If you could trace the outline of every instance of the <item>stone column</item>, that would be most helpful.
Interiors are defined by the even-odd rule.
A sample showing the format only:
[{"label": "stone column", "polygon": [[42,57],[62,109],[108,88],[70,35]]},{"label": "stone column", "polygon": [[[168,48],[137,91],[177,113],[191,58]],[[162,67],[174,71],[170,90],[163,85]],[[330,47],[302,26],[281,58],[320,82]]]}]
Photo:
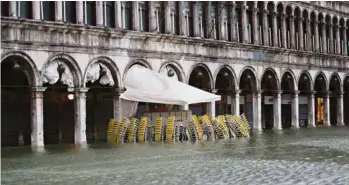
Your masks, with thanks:
[{"label": "stone column", "polygon": [[331,22],[329,25],[329,52],[327,53],[334,54],[334,45],[333,30],[333,26]]},{"label": "stone column", "polygon": [[164,19],[165,23],[165,32],[166,34],[170,34],[171,32],[171,6],[172,2],[168,1],[163,2],[165,3],[165,11],[164,9],[165,13],[165,21]]},{"label": "stone column", "polygon": [[293,96],[292,103],[292,127],[297,128],[299,128],[299,91],[295,91]]},{"label": "stone column", "polygon": [[235,10],[236,6],[235,2],[232,2],[232,5],[230,9],[230,16],[231,32],[231,37],[232,41],[236,42],[237,40],[237,29],[236,25],[237,21],[235,14]]},{"label": "stone column", "polygon": [[257,17],[258,8],[253,8],[252,15],[252,25],[253,33],[253,37],[252,39],[254,44],[257,45],[259,44],[259,39],[258,24],[258,15]]},{"label": "stone column", "polygon": [[268,24],[268,20],[267,16],[268,10],[264,10],[263,13],[263,45],[267,46],[269,45],[269,41],[268,26],[269,28]]},{"label": "stone column", "polygon": [[315,92],[313,91],[311,91],[308,100],[308,127],[316,127],[316,125],[315,120],[316,122],[315,115],[315,94],[314,96]]},{"label": "stone column", "polygon": [[123,118],[122,105],[122,101],[123,101],[120,97],[119,99],[120,95],[124,92],[123,91],[122,89],[116,89],[115,92],[113,99],[114,105],[113,103],[114,112],[113,110],[114,115],[114,119],[118,122],[121,122]]},{"label": "stone column", "polygon": [[212,117],[213,120],[216,116],[215,109],[215,101],[213,101],[207,104],[210,104],[208,105],[209,107],[208,111],[208,115]]},{"label": "stone column", "polygon": [[199,3],[194,1],[191,3],[194,3],[193,17],[193,21],[194,25],[193,24],[194,31],[194,35],[195,37],[199,37],[201,36],[200,34],[199,19]]},{"label": "stone column", "polygon": [[115,15],[114,14],[115,18],[115,24],[116,28],[120,28],[119,29],[123,28],[122,25],[122,2],[120,1],[115,1],[115,10],[117,11],[114,11]]},{"label": "stone column", "polygon": [[292,49],[296,49],[295,40],[296,40],[295,35],[295,30],[294,21],[294,17],[292,14],[289,18],[290,26],[290,44]]},{"label": "stone column", "polygon": [[137,1],[132,1],[132,6],[133,22],[133,27],[135,31],[140,31],[140,23],[139,8],[139,2]]},{"label": "stone column", "polygon": [[347,29],[345,25],[344,27],[342,27],[343,42],[344,42],[343,50],[343,54],[341,55],[347,56],[348,55],[347,50],[348,46],[347,45],[347,40],[346,29]]},{"label": "stone column", "polygon": [[[156,32],[158,32],[157,25],[158,24],[157,21],[157,8],[155,6],[158,2],[151,1],[147,2],[149,3],[149,28],[150,32],[158,33]],[[158,18],[161,19],[160,15]]]},{"label": "stone column", "polygon": [[33,13],[33,18],[37,20],[41,20],[41,10],[40,5],[41,1],[33,1],[32,4],[33,2],[32,6],[33,10],[32,15]]},{"label": "stone column", "polygon": [[247,24],[246,9],[246,1],[242,1],[241,13],[242,25],[242,36],[243,42],[241,43],[248,43],[249,39],[248,37],[249,37],[248,31],[247,28]]},{"label": "stone column", "polygon": [[322,34],[321,38],[322,36],[322,53],[327,53],[327,45],[326,30],[326,26],[324,22],[322,20],[321,24]]},{"label": "stone column", "polygon": [[311,29],[310,20],[308,19],[306,19],[306,36],[307,36],[306,40],[307,38],[306,42],[307,42],[305,46],[305,50],[310,51],[311,51],[312,45],[312,40]]},{"label": "stone column", "polygon": [[59,1],[55,1],[55,21],[58,22],[62,22],[63,20],[63,8],[62,3],[66,3],[65,2]]},{"label": "stone column", "polygon": [[10,8],[9,6],[10,12],[10,16],[13,17],[18,17],[21,15],[17,15],[17,1],[10,1],[9,4]]},{"label": "stone column", "polygon": [[234,114],[236,115],[240,115],[240,92],[242,91],[238,90],[237,90],[232,97],[231,108],[232,108],[232,112],[233,116]]},{"label": "stone column", "polygon": [[304,50],[304,44],[303,40],[304,42],[303,33],[303,18],[299,17],[298,20],[298,38],[299,50]]},{"label": "stone column", "polygon": [[274,117],[274,125],[273,129],[282,129],[281,114],[281,95],[282,91],[277,91],[275,96],[274,97],[273,105]]},{"label": "stone column", "polygon": [[32,130],[31,135],[31,145],[34,146],[44,146],[44,130],[43,123],[44,125],[43,105],[43,93],[46,89],[46,87],[34,87],[32,88],[31,107]]},{"label": "stone column", "polygon": [[315,39],[314,37],[315,52],[319,52],[320,51],[319,44],[319,37],[318,26],[319,26],[317,21],[315,21],[314,24],[314,35]]},{"label": "stone column", "polygon": [[181,110],[185,110],[185,111],[189,110],[189,104],[186,104],[181,106]]},{"label": "stone column", "polygon": [[324,98],[324,123],[325,126],[331,126],[330,119],[330,92],[327,92]]},{"label": "stone column", "polygon": [[340,28],[338,25],[335,25],[336,42],[336,52],[334,52],[338,55],[342,54],[341,53],[341,46],[340,31],[339,32]]},{"label": "stone column", "polygon": [[287,48],[287,35],[286,22],[285,17],[286,19],[286,14],[282,14],[281,17],[281,21],[282,29],[281,27],[282,31],[281,29],[282,35],[282,46],[283,48]]},{"label": "stone column", "polygon": [[76,16],[77,24],[84,24],[84,17],[83,19],[84,15],[83,17],[84,10],[83,5],[84,1],[76,1]]},{"label": "stone column", "polygon": [[86,93],[88,90],[88,88],[76,88],[75,91],[75,102],[74,100],[75,106],[75,143],[77,144],[81,144],[86,143]]},{"label": "stone column", "polygon": [[272,26],[273,42],[273,47],[278,47],[278,36],[277,32],[278,34],[277,21],[277,16],[276,12],[272,12]]},{"label": "stone column", "polygon": [[103,1],[96,1],[96,22],[97,26],[103,26],[104,24],[103,6]]},{"label": "stone column", "polygon": [[343,96],[344,92],[340,92],[337,100],[337,104],[338,108],[336,109],[338,110],[337,113],[338,126],[342,126],[346,125],[344,123],[344,119],[343,104],[344,104],[343,100]]},{"label": "stone column", "polygon": [[262,90],[258,90],[254,92],[253,103],[253,117],[254,115],[253,122],[253,129],[260,130],[262,130],[261,113],[261,96]]}]

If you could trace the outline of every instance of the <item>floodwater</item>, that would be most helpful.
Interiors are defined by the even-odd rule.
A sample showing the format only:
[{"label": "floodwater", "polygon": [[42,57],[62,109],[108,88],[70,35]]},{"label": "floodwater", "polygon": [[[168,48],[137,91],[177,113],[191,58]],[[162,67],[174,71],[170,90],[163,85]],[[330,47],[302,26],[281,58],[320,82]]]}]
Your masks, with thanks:
[{"label": "floodwater", "polygon": [[244,138],[190,143],[154,144],[156,143],[107,145],[102,143],[85,146],[63,145],[46,146],[45,149],[34,149],[30,147],[2,148],[2,159],[1,184],[18,185],[22,184],[31,185],[66,185],[70,184],[79,185],[111,185],[118,184],[122,185],[147,184],[196,184],[200,185],[205,184],[308,184],[349,184],[349,127],[330,127],[332,128],[300,129],[292,129],[280,131],[265,131],[261,133],[255,133],[249,138]]}]

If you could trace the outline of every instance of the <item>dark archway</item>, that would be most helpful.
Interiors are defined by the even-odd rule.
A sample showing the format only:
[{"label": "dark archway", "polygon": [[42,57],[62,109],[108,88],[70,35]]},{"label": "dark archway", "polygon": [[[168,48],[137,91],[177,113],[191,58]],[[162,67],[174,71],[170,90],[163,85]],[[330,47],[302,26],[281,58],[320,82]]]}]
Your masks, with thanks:
[{"label": "dark archway", "polygon": [[281,117],[282,124],[282,128],[290,128],[292,125],[292,105],[292,99],[294,95],[295,88],[293,75],[288,71],[284,73],[284,74],[281,81],[282,99],[281,111],[282,119]]},{"label": "dark archway", "polygon": [[1,61],[1,131],[1,147],[13,146],[26,145],[31,145],[31,91],[30,87],[33,83],[28,76],[30,72],[28,68],[29,65],[26,60],[21,57],[17,56],[10,56]]},{"label": "dark archway", "polygon": [[[211,74],[208,68],[204,66],[198,65],[192,71],[189,78],[189,85],[193,86],[200,89],[210,92],[212,91],[212,87]],[[198,104],[193,104],[189,105],[190,109],[191,109],[193,114],[198,115],[203,115],[208,113],[208,108],[207,103],[200,103]]]},{"label": "dark archway", "polygon": [[326,79],[324,74],[323,73],[319,73],[316,77],[314,82],[315,98],[315,122],[316,126],[323,126],[324,123],[326,118],[325,117],[325,108],[326,104],[325,104],[327,93],[328,93],[326,87]]},{"label": "dark archway", "polygon": [[268,69],[268,71],[267,69],[262,77],[261,83],[262,95],[262,124],[264,125],[264,129],[271,129],[275,126],[274,122],[276,121],[274,118],[275,113],[274,110],[276,111],[276,97],[279,89],[278,88],[278,83],[276,75],[272,70]]},{"label": "dark archway", "polygon": [[[312,94],[312,82],[310,74],[306,72],[302,72],[302,73],[298,81],[299,99],[299,126],[302,127],[307,127],[312,118],[312,115],[309,114],[309,110],[313,109],[311,108],[313,99],[311,96]],[[302,100],[304,99],[305,101]]]},{"label": "dark archway", "polygon": [[216,79],[215,88],[217,91],[216,95],[217,94],[222,96],[221,101],[217,101],[216,104],[216,114],[219,115],[229,114],[233,114],[232,109],[232,104],[228,104],[229,101],[232,100],[232,95],[234,94],[235,88],[235,84],[234,77],[231,71],[231,70],[226,67],[223,67],[218,73]]},{"label": "dark archway", "polygon": [[348,115],[349,109],[349,76],[348,74],[344,80],[343,85],[344,94],[343,97],[343,101],[344,105],[343,105],[344,121],[345,125],[349,125],[349,113]]},{"label": "dark archway", "polygon": [[332,75],[329,85],[330,97],[330,122],[332,126],[333,126],[337,125],[338,121],[338,110],[339,112],[338,105],[338,101],[342,101],[339,97],[341,92],[340,87],[340,80],[338,76],[339,75]]},{"label": "dark archway", "polygon": [[259,102],[255,102],[254,95],[256,93],[257,87],[257,79],[255,74],[252,69],[248,68],[244,69],[240,76],[239,84],[240,94],[240,99],[242,99],[242,105],[240,105],[240,113],[245,113],[246,117],[250,124],[250,127],[253,128],[254,122],[254,106]]}]

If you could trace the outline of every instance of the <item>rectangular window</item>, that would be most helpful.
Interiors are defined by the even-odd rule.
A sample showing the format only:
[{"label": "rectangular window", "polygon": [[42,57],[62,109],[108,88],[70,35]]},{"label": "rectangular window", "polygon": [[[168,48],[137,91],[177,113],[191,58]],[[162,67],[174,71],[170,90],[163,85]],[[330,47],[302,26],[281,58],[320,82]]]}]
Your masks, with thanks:
[{"label": "rectangular window", "polygon": [[206,2],[199,2],[199,22],[200,26],[199,24],[200,33],[201,37],[206,38],[207,38],[207,33],[206,14],[207,16],[206,11]]},{"label": "rectangular window", "polygon": [[31,19],[33,18],[32,7],[33,2],[31,1],[18,1],[17,4],[17,13],[18,17],[27,19]]},{"label": "rectangular window", "polygon": [[188,28],[188,35],[191,37],[195,36],[194,35],[194,23],[193,19],[194,15],[194,7],[195,9],[194,5],[195,6],[193,2],[189,2],[189,6],[188,19],[188,23],[186,24],[190,24],[188,26],[189,30]]},{"label": "rectangular window", "polygon": [[123,28],[127,30],[131,30],[133,29],[132,24],[133,21],[132,20],[133,15],[132,14],[132,2],[128,1],[124,1],[123,3],[122,10],[123,14],[122,12],[123,18]]},{"label": "rectangular window", "polygon": [[140,30],[143,31],[148,31],[149,29],[148,30],[149,24],[149,11],[148,2],[138,2],[139,7],[138,12],[139,10],[139,22]]},{"label": "rectangular window", "polygon": [[165,21],[164,6],[164,2],[156,2],[160,5],[159,6],[157,9],[157,27],[158,27],[157,29],[159,33],[165,33]]},{"label": "rectangular window", "polygon": [[174,28],[174,32],[175,30],[174,34],[176,35],[180,35],[180,19],[179,14],[180,12],[179,7],[179,3],[181,2],[174,2],[175,5],[174,18],[175,23]]},{"label": "rectangular window", "polygon": [[84,1],[84,16],[85,24],[90,25],[96,26],[96,2],[94,1]]},{"label": "rectangular window", "polygon": [[10,16],[10,1],[1,1],[1,16]]},{"label": "rectangular window", "polygon": [[41,1],[42,5],[42,19],[48,21],[55,21],[55,1]]},{"label": "rectangular window", "polygon": [[115,2],[111,1],[105,1],[103,4],[103,15],[106,28],[107,27],[115,27]]},{"label": "rectangular window", "polygon": [[74,1],[64,1],[63,7],[64,17],[64,21],[68,23],[76,23],[76,2]]}]

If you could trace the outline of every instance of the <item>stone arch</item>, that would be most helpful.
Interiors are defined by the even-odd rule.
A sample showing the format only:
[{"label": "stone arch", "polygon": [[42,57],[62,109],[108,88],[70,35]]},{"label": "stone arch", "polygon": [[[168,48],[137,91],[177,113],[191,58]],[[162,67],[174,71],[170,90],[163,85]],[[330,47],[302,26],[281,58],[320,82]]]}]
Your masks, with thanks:
[{"label": "stone arch", "polygon": [[315,87],[317,78],[320,76],[322,76],[324,78],[325,86],[325,90],[328,91],[328,83],[329,85],[328,80],[325,74],[326,73],[321,72],[323,71],[318,71],[320,72],[317,72],[315,76],[313,85],[313,89],[316,90]]},{"label": "stone arch", "polygon": [[255,70],[252,66],[245,66],[245,67],[241,69],[238,79],[239,86],[240,88],[241,78],[245,71],[251,71],[251,72],[254,76],[254,80],[253,84],[254,83],[253,85],[255,86],[255,90],[259,89],[258,77]]},{"label": "stone arch", "polygon": [[270,67],[266,68],[265,68],[261,74],[262,74],[258,80],[259,84],[259,87],[262,87],[262,83],[263,77],[266,73],[266,72],[270,71],[274,76],[276,81],[276,85],[277,89],[275,90],[280,90],[281,88],[280,81],[278,75],[274,69]]},{"label": "stone arch", "polygon": [[293,91],[294,89],[294,91],[298,90],[297,82],[296,77],[293,72],[292,70],[288,69],[287,69],[284,71],[283,72],[281,76],[281,82],[283,78],[288,72],[291,76],[292,80]]},{"label": "stone arch", "polygon": [[122,83],[123,85],[121,86],[124,86],[125,78],[126,78],[127,72],[132,66],[137,64],[140,65],[141,65],[149,69],[153,70],[152,67],[149,62],[143,59],[135,59],[128,63],[124,71],[122,78]]},{"label": "stone arch", "polygon": [[168,62],[164,62],[160,67],[158,72],[160,73],[166,66],[170,66],[174,69],[176,73],[179,78],[179,81],[184,82],[186,81],[186,79],[184,71],[182,67],[178,62],[174,61],[166,61]]},{"label": "stone arch", "polygon": [[40,86],[40,80],[39,82],[40,76],[40,74],[38,69],[35,63],[30,56],[29,57],[26,53],[19,51],[8,51],[10,52],[3,53],[1,57],[1,63],[10,57],[19,57],[25,61],[27,62],[23,63],[18,63],[18,65],[22,68],[26,69],[25,72],[29,81],[29,85],[34,86]]},{"label": "stone arch", "polygon": [[307,70],[303,70],[299,75],[296,80],[296,83],[298,87],[299,85],[300,79],[303,74],[305,74],[309,80],[310,82],[310,90],[313,90],[314,86],[314,82],[310,74]]},{"label": "stone arch", "polygon": [[223,65],[222,65],[215,71],[213,79],[216,80],[218,75],[221,70],[225,68],[230,71],[230,74],[231,72],[233,78],[232,81],[234,84],[234,86],[235,90],[239,89],[239,87],[237,82],[237,78],[234,70],[230,65],[225,64]]},{"label": "stone arch", "polygon": [[187,77],[187,84],[189,84],[190,78],[191,75],[194,70],[198,67],[200,67],[204,69],[207,73],[210,83],[210,88],[213,89],[214,89],[215,85],[214,82],[215,84],[211,71],[207,65],[203,63],[196,63],[198,64],[193,64],[195,65],[191,66]]},{"label": "stone arch", "polygon": [[68,55],[63,53],[59,53],[48,58],[44,65],[43,66],[41,75],[40,82],[43,85],[46,81],[50,84],[52,84],[56,83],[59,79],[57,75],[58,75],[58,66],[63,66],[65,70],[64,71],[65,77],[63,82],[61,78],[61,82],[69,87],[81,87],[82,78],[82,74],[78,64],[77,63],[74,59],[74,58]]},{"label": "stone arch", "polygon": [[[109,78],[111,77],[113,79],[108,79],[110,80],[109,81],[113,80],[114,86],[118,87],[121,83],[121,77],[120,72],[116,64],[113,60],[108,57],[102,56],[94,58],[91,60],[90,60],[85,70],[83,78],[82,86],[85,87],[86,87],[87,79],[88,72],[93,65],[99,63],[101,63],[105,69],[105,67],[107,67],[107,71],[108,70],[106,75]],[[98,75],[97,80],[99,76],[99,72]]]},{"label": "stone arch", "polygon": [[329,77],[328,80],[329,78],[328,90],[330,90],[330,86],[332,77],[337,77],[338,80],[339,86],[340,89],[338,90],[342,91],[343,89],[343,85],[342,80],[337,72],[333,72]]}]

